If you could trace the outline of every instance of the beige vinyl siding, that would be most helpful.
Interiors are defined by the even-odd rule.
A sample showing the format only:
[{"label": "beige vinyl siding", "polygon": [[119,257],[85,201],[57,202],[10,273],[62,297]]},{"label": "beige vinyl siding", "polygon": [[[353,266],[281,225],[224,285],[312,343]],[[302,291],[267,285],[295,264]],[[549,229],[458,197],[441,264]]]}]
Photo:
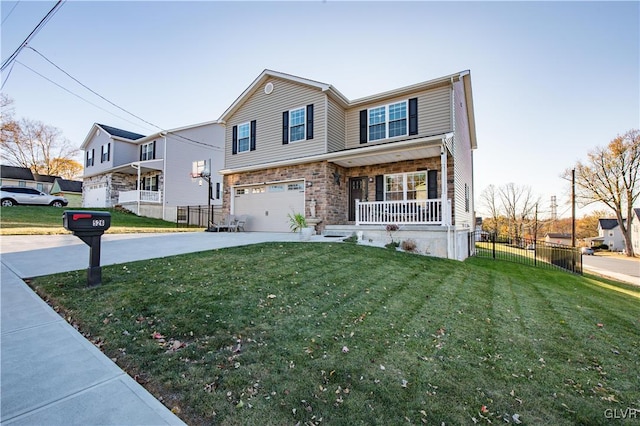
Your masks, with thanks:
[{"label": "beige vinyl siding", "polygon": [[[325,94],[319,90],[287,80],[275,78],[270,78],[256,88],[254,92],[247,100],[226,122],[225,143],[225,168],[233,168],[268,163],[276,161],[302,157],[324,153],[325,149]],[[282,145],[282,113],[289,110],[304,107],[310,104],[314,104],[314,139],[291,142],[286,145]],[[256,150],[232,155],[232,128],[237,125],[250,122],[256,119]],[[273,90],[271,94],[265,94],[264,87],[270,81],[273,85]]]},{"label": "beige vinyl siding", "polygon": [[[450,86],[442,87],[395,97],[369,104],[363,104],[348,110],[346,114],[346,130],[347,136],[346,145],[346,149],[361,147],[359,136],[360,132],[359,114],[361,110],[384,105],[410,99],[411,98],[418,97],[418,136],[426,136],[449,132],[452,130],[451,109],[451,91]],[[406,140],[408,136],[397,137],[397,138],[377,140],[372,142],[368,142],[368,144],[378,144],[393,141]]]},{"label": "beige vinyl siding", "polygon": [[327,148],[328,152],[336,152],[345,149],[345,112],[343,108],[339,106],[336,102],[329,98],[328,101],[328,139]]},{"label": "beige vinyl siding", "polygon": [[[469,131],[469,127],[466,103],[463,81],[455,82],[453,90],[454,92],[453,112],[455,123],[454,142],[454,163],[455,223],[457,227],[474,227],[474,206],[473,169],[472,152]],[[465,184],[469,186],[469,212],[465,211]]]}]

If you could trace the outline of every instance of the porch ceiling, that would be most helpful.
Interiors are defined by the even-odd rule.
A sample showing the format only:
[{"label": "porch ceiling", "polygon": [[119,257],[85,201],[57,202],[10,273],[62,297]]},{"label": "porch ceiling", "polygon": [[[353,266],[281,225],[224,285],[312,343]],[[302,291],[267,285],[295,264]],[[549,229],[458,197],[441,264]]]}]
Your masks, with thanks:
[{"label": "porch ceiling", "polygon": [[139,164],[140,169],[140,173],[143,174],[152,171],[161,171],[163,168],[163,160],[159,159],[160,160],[153,160],[137,162],[131,163],[116,167],[110,170],[111,172],[115,172],[127,174],[132,174],[137,175],[138,171],[137,168]]},{"label": "porch ceiling", "polygon": [[408,147],[393,147],[390,143],[389,149],[380,149],[369,152],[361,152],[364,150],[358,150],[359,152],[343,156],[329,160],[329,162],[334,163],[346,168],[372,165],[397,162],[425,158],[436,157],[440,156],[441,145],[423,145]]}]

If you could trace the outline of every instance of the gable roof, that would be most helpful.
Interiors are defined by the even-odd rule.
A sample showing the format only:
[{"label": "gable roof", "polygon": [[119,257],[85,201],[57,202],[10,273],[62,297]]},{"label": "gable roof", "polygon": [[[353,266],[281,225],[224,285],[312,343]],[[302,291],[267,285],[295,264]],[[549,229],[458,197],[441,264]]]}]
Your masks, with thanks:
[{"label": "gable roof", "polygon": [[59,176],[44,175],[40,175],[40,174],[35,173],[33,174],[35,182],[42,182],[53,183]]},{"label": "gable roof", "polygon": [[57,185],[60,191],[78,193],[82,193],[82,181],[69,180],[61,178],[57,178],[54,183],[54,186]]},{"label": "gable roof", "polygon": [[616,227],[618,227],[618,220],[616,219],[601,218],[600,220],[599,218],[599,225],[601,229],[606,230],[612,229]]},{"label": "gable roof", "polygon": [[300,84],[315,88],[323,92],[336,101],[344,108],[351,108],[368,103],[385,100],[384,99],[436,87],[456,80],[463,81],[466,102],[471,144],[473,149],[477,149],[476,127],[470,76],[470,71],[465,71],[384,92],[353,100],[349,100],[332,85],[276,71],[265,69],[251,84],[231,105],[220,117],[218,121],[223,123],[241,107],[262,85],[268,78],[273,77],[288,80]]},{"label": "gable roof", "polygon": [[549,238],[564,239],[571,239],[572,237],[573,236],[569,233],[548,233],[545,235]]},{"label": "gable roof", "polygon": [[113,127],[98,123],[95,124],[100,127],[105,131],[112,136],[118,137],[131,140],[136,140],[145,137],[145,135],[140,134]]},{"label": "gable roof", "polygon": [[12,166],[4,165],[0,165],[0,178],[8,179],[29,180],[33,182],[34,178],[33,174],[29,168]]},{"label": "gable roof", "polygon": [[640,222],[640,208],[634,208],[633,210],[638,221],[639,220]]}]

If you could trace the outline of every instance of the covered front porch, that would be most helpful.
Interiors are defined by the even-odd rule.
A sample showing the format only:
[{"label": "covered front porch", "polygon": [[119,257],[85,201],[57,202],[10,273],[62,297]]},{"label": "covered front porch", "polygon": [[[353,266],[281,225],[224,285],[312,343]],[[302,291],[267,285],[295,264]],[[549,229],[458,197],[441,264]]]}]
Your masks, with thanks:
[{"label": "covered front porch", "polygon": [[150,160],[133,162],[122,166],[115,170],[116,173],[128,177],[122,181],[127,183],[118,188],[117,203],[118,204],[138,215],[162,218],[163,194],[163,174],[164,162],[161,158],[156,160]]}]

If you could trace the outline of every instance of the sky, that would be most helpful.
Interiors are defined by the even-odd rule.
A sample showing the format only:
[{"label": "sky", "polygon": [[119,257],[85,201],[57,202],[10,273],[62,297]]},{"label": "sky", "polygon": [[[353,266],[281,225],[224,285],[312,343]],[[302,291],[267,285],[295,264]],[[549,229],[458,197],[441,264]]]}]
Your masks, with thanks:
[{"label": "sky", "polygon": [[[478,146],[474,154],[476,211],[484,213],[478,196],[490,185],[500,186],[509,183],[527,187],[540,197],[539,214],[549,217],[551,196],[557,196],[558,217],[570,217],[570,182],[560,176],[586,157],[589,151],[606,145],[618,135],[640,127],[640,2],[456,2],[414,1],[410,2],[324,1],[274,2],[160,1],[67,1],[28,44],[39,53],[25,47],[14,64],[2,74],[3,92],[13,99],[14,115],[41,121],[59,128],[74,145],[80,147],[93,123],[97,122],[144,134],[218,119],[265,68],[331,84],[351,100],[470,69]],[[55,1],[1,1],[1,56],[4,63],[54,5]],[[46,61],[42,55],[102,97],[98,97]],[[595,207],[578,207],[578,218]]]}]

